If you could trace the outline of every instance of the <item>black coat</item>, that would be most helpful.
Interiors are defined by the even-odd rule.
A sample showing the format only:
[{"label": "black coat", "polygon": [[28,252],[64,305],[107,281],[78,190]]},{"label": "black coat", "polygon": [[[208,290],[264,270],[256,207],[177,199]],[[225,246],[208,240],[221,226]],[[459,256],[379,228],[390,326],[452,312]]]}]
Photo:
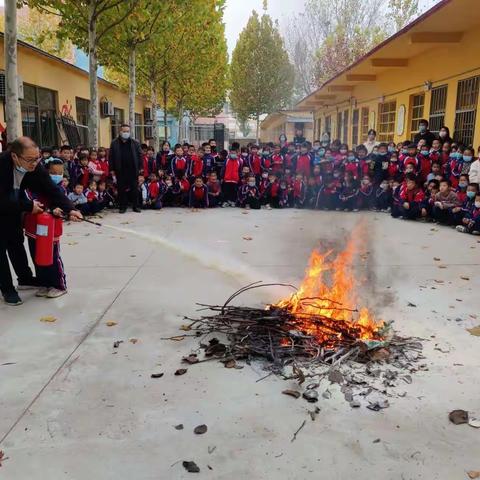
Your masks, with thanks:
[{"label": "black coat", "polygon": [[[111,143],[109,155],[109,162],[110,170],[114,170],[117,179],[122,179],[123,168],[120,147],[121,139],[117,136]],[[142,166],[142,156],[140,143],[133,139],[129,139],[131,150],[131,163],[132,169],[127,169],[134,172],[134,180],[136,181],[140,167]]]},{"label": "black coat", "polygon": [[426,141],[427,146],[430,147],[432,146],[432,142],[437,138],[438,138],[434,133],[429,130],[428,130],[424,133],[417,133],[414,137],[414,144],[415,142],[416,146],[421,139],[425,139]]},{"label": "black coat", "polygon": [[14,197],[14,164],[11,153],[9,151],[0,154],[0,221],[4,222],[8,225],[14,225],[18,227],[21,223],[21,215],[25,212],[31,212],[33,207],[33,201],[28,199],[24,192],[27,189],[33,193],[39,195],[48,199],[50,208],[61,208],[66,214],[75,208],[74,206],[57,185],[51,179],[45,168],[39,163],[34,171],[25,173],[21,183],[18,198]]}]

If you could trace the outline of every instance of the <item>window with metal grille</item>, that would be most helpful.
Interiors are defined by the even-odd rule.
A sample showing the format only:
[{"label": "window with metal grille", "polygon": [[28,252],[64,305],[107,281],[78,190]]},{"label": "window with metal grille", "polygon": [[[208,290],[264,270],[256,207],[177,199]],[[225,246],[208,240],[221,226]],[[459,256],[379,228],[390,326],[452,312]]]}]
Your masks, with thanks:
[{"label": "window with metal grille", "polygon": [[142,141],[142,134],[143,126],[142,115],[137,113],[135,113],[135,139],[140,142]]},{"label": "window with metal grille", "polygon": [[378,113],[378,140],[381,142],[388,142],[393,141],[394,137],[395,126],[396,110],[396,100],[391,101],[379,104]]},{"label": "window with metal grille", "polygon": [[114,115],[111,119],[111,138],[112,140],[118,136],[119,135],[120,127],[125,121],[124,110],[119,108],[114,108]]},{"label": "window with metal grille", "polygon": [[336,139],[337,139],[341,140],[342,132],[342,112],[338,112],[337,114],[336,131]]},{"label": "window with metal grille", "polygon": [[429,122],[429,129],[434,133],[438,134],[441,128],[444,124],[445,113],[446,109],[447,93],[447,85],[443,85],[432,89],[431,94],[431,100]]},{"label": "window with metal grille", "polygon": [[342,139],[343,143],[348,143],[348,136],[349,116],[349,111],[347,110],[343,112],[343,135]]},{"label": "window with metal grille", "polygon": [[88,129],[89,107],[90,101],[76,96],[76,118],[80,136],[80,140],[81,144],[85,145],[89,145],[88,138]]},{"label": "window with metal grille", "polygon": [[479,81],[480,77],[476,76],[458,82],[456,109],[454,140],[467,145],[472,145],[475,126],[479,89]]},{"label": "window with metal grille", "polygon": [[359,137],[359,111],[360,110],[356,109],[352,111],[352,148],[354,148],[358,145]]},{"label": "window with metal grille", "polygon": [[411,123],[410,127],[411,139],[412,141],[419,130],[419,123],[422,118],[423,120],[425,97],[425,93],[413,95],[410,97],[411,115]]},{"label": "window with metal grille", "polygon": [[368,138],[369,122],[369,107],[362,107],[361,112],[361,143],[365,142]]},{"label": "window with metal grille", "polygon": [[320,138],[322,134],[322,122],[321,118],[318,118],[317,123],[317,134],[315,138],[316,139],[320,139]]},{"label": "window with metal grille", "polygon": [[325,133],[327,133],[331,139],[332,132],[331,123],[331,115],[330,115],[326,117],[325,118]]},{"label": "window with metal grille", "polygon": [[20,102],[21,108],[23,135],[29,136],[40,146],[53,146],[58,144],[58,127],[56,122],[57,104],[57,92],[55,91],[32,85],[24,84],[24,99]]}]

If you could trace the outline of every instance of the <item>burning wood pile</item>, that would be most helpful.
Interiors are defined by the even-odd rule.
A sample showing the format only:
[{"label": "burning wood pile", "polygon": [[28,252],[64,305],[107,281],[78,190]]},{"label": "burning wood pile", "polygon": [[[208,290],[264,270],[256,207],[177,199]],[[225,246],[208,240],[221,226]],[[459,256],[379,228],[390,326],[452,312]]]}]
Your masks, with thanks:
[{"label": "burning wood pile", "polygon": [[[346,399],[354,407],[353,390],[366,396],[375,391],[389,396],[388,388],[395,386],[401,381],[411,383],[410,373],[426,367],[414,366],[421,358],[422,345],[417,338],[401,338],[394,333],[390,325],[376,319],[366,307],[357,308],[356,284],[352,266],[355,250],[354,244],[350,242],[346,249],[330,261],[331,252],[323,254],[313,251],[303,282],[296,292],[277,303],[258,308],[232,305],[233,300],[243,293],[256,288],[277,285],[258,282],[247,286],[237,291],[222,305],[201,305],[201,310],[209,313],[195,319],[186,317],[191,323],[181,328],[207,340],[200,344],[205,357],[201,360],[196,353],[184,358],[185,363],[196,363],[216,358],[230,368],[238,366],[238,361],[263,360],[270,373],[281,375],[286,379],[295,379],[302,385],[307,378],[326,378],[332,383],[341,384]],[[303,395],[309,401],[317,401],[319,382],[308,385]],[[384,399],[373,403],[376,409],[388,404]],[[377,367],[379,361],[384,369]],[[292,285],[278,284],[287,287]]]}]

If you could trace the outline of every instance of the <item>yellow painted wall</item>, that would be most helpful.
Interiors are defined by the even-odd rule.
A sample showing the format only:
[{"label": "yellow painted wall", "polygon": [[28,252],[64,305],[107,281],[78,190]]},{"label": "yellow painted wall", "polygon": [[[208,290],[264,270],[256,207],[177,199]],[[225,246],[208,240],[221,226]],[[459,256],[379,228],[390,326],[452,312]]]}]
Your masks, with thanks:
[{"label": "yellow painted wall", "polygon": [[[431,91],[424,91],[424,85],[426,81],[432,82],[432,87],[448,85],[445,123],[450,129],[452,136],[454,131],[455,115],[458,81],[475,76],[480,75],[480,43],[478,39],[478,28],[465,32],[461,41],[456,44],[444,44],[433,47],[425,53],[409,59],[409,67],[399,68],[391,68],[381,73],[372,68],[371,74],[378,74],[375,81],[355,86],[352,95],[356,100],[356,109],[367,105],[371,111],[370,127],[378,129],[378,106],[381,101],[397,100],[397,116],[400,105],[405,105],[406,110],[404,134],[399,135],[395,132],[394,141],[398,142],[410,138],[410,126],[411,114],[410,101],[411,95],[425,92],[424,118],[429,119]],[[340,103],[318,108],[314,113],[315,120],[320,118],[323,132],[326,116],[332,115],[332,132],[335,139],[337,111],[349,109],[349,145],[352,141],[352,127],[351,122],[353,109],[348,100]],[[475,133],[473,143],[477,147],[480,143],[480,104],[477,109]]]},{"label": "yellow painted wall", "polygon": [[[41,54],[19,44],[18,51],[18,72],[24,83],[46,88],[57,91],[58,102],[57,109],[60,110],[62,106],[68,102],[72,107],[71,115],[76,120],[76,96],[85,99],[89,99],[89,82],[87,73]],[[111,84],[99,80],[99,100],[102,101],[103,97],[107,97],[109,101],[113,102],[114,107],[123,109],[125,114],[125,120],[128,120],[128,95]],[[111,118],[100,118],[99,144],[108,148],[111,141]],[[149,103],[138,97],[136,101],[135,112],[143,116],[143,110]],[[0,123],[5,124],[4,111],[0,108]],[[4,69],[4,57],[3,54],[0,58],[0,69]],[[0,38],[0,50],[4,52],[3,38]]]}]

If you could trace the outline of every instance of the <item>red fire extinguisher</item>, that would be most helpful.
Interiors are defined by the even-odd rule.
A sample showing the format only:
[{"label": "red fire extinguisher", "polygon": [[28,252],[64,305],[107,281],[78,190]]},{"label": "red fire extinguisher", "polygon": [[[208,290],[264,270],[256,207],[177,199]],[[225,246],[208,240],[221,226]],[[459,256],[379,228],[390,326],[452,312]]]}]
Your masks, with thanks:
[{"label": "red fire extinguisher", "polygon": [[54,216],[47,212],[43,212],[37,215],[36,242],[35,263],[40,266],[49,266],[53,264],[53,252],[55,224],[55,220]]}]

